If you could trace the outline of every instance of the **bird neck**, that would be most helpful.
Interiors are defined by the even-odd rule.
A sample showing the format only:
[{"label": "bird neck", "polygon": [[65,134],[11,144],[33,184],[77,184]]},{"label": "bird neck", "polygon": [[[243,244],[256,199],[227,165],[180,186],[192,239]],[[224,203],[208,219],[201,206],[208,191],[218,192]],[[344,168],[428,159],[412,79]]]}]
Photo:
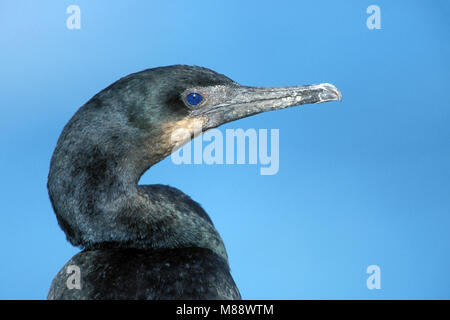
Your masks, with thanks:
[{"label": "bird neck", "polygon": [[171,187],[158,185],[148,186],[138,186],[137,184],[143,172],[167,155],[168,150],[151,151],[159,144],[151,139],[132,138],[128,131],[113,136],[108,128],[94,127],[82,122],[87,118],[78,113],[68,123],[62,133],[52,158],[48,182],[49,195],[60,226],[66,234],[67,238],[73,245],[85,248],[111,247],[151,249],[166,249],[188,247],[200,247],[210,249],[227,261],[227,256],[223,241],[208,216],[199,205],[180,191]]}]

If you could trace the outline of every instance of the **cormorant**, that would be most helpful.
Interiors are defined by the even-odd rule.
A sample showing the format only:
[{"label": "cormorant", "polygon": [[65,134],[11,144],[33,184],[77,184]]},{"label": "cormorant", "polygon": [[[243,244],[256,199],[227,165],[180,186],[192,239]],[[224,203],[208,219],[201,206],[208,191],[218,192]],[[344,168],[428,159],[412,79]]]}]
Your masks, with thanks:
[{"label": "cormorant", "polygon": [[[209,69],[197,66],[176,65],[149,69],[126,76],[98,93],[79,109],[63,129],[52,157],[48,179],[48,192],[59,224],[70,243],[83,249],[68,262],[54,278],[47,299],[241,299],[240,293],[230,274],[225,246],[210,218],[200,205],[179,190],[165,185],[137,185],[141,175],[149,168],[169,155],[180,142],[173,139],[172,133],[179,128],[190,128],[199,120],[203,131],[220,126],[225,123],[263,112],[305,104],[316,103],[342,99],[340,92],[331,84],[271,88],[242,86],[225,76]],[[80,273],[80,288],[68,287],[68,268],[72,265],[78,266]]]}]

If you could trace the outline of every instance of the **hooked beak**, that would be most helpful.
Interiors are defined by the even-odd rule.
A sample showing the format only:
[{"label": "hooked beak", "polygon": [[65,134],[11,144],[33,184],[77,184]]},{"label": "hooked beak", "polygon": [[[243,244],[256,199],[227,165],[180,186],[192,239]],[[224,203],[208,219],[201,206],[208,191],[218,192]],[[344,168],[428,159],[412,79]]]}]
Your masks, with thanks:
[{"label": "hooked beak", "polygon": [[313,104],[337,100],[341,101],[342,97],[341,93],[334,85],[326,83],[321,84],[300,86],[280,87],[258,87],[236,86],[235,93],[231,99],[224,103],[213,106],[203,111],[202,115],[207,117],[206,129],[214,128],[226,123],[268,111],[278,110],[294,106],[306,104]]}]

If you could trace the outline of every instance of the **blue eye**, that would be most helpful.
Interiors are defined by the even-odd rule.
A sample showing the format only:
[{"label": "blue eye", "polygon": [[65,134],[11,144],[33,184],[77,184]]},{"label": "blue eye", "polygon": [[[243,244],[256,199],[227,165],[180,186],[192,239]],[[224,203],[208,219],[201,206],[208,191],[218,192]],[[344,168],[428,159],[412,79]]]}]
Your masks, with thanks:
[{"label": "blue eye", "polygon": [[187,95],[186,100],[189,104],[194,106],[200,104],[202,100],[202,96],[200,94],[196,93],[191,93]]}]

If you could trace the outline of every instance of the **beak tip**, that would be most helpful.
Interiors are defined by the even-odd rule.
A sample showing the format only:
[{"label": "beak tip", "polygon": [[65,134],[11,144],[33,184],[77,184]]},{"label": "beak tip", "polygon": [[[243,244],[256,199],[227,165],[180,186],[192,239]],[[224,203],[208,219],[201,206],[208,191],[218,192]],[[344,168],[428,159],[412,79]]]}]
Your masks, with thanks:
[{"label": "beak tip", "polygon": [[332,100],[336,100],[340,102],[342,101],[342,93],[333,85],[328,83],[324,83],[323,85],[326,89],[326,91],[330,92],[335,98]]},{"label": "beak tip", "polygon": [[340,102],[342,102],[342,94],[337,88],[336,90],[337,100]]}]

